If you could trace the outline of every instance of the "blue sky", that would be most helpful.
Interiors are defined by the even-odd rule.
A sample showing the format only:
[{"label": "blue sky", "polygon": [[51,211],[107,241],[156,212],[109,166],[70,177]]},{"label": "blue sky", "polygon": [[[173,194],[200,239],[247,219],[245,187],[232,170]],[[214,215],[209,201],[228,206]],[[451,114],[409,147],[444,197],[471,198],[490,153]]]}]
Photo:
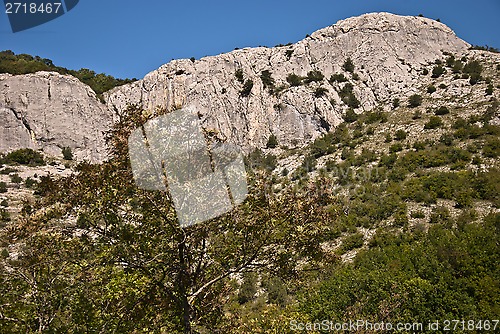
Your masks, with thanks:
[{"label": "blue sky", "polygon": [[181,1],[155,0],[80,0],[79,4],[64,16],[40,26],[22,32],[12,33],[4,9],[0,14],[0,50],[10,49],[17,53],[26,53],[52,59],[56,65],[73,69],[86,68],[120,77],[140,77],[173,59],[214,55],[230,51],[237,47],[284,44],[301,40],[305,35],[345,18],[371,12],[385,11],[403,15],[422,15],[435,19],[439,18],[456,32],[458,36],[473,44],[500,47],[500,0],[352,0],[317,0],[303,1],[291,0],[283,1],[263,0],[241,1],[199,0]]}]

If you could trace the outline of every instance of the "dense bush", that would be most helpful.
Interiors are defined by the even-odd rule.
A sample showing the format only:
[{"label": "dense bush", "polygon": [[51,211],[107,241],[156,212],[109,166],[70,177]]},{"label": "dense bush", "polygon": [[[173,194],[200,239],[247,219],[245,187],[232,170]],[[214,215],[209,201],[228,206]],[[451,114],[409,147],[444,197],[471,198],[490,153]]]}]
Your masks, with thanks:
[{"label": "dense bush", "polygon": [[345,61],[342,67],[346,72],[350,72],[353,73],[355,68],[354,64],[351,58],[349,56]]},{"label": "dense bush", "polygon": [[62,150],[62,152],[64,160],[73,160],[73,156],[72,151],[70,147],[63,147]]},{"label": "dense bush", "polygon": [[304,81],[305,83],[318,82],[322,81],[324,79],[324,75],[318,70],[308,71],[306,78],[305,76]]},{"label": "dense bush", "polygon": [[244,83],[244,79],[243,70],[241,69],[237,69],[235,72],[235,76],[237,80],[241,83]]},{"label": "dense bush", "polygon": [[244,97],[248,97],[250,94],[254,84],[252,80],[251,79],[247,79],[244,83],[242,88],[240,91],[240,96]]},{"label": "dense bush", "polygon": [[337,73],[330,76],[329,82],[333,84],[334,82],[343,83],[341,82],[346,82],[349,80],[341,73]]},{"label": "dense bush", "polygon": [[7,188],[7,187],[6,183],[2,181],[1,183],[0,181],[0,193],[4,193],[8,191]]},{"label": "dense bush", "polygon": [[427,87],[427,93],[431,94],[435,92],[437,90],[435,86],[431,85]]},{"label": "dense bush", "polygon": [[324,96],[325,96],[328,91],[328,89],[324,87],[317,87],[314,92],[314,96],[317,98]]},{"label": "dense bush", "polygon": [[422,98],[419,94],[415,94],[409,97],[409,107],[414,108],[420,106],[422,103]]},{"label": "dense bush", "polygon": [[266,146],[268,148],[276,148],[278,146],[278,142],[276,136],[273,134],[271,134],[268,139]]},{"label": "dense bush", "polygon": [[434,67],[432,71],[432,78],[437,78],[439,77],[447,71],[440,65],[438,65]]},{"label": "dense bush", "polygon": [[349,110],[348,108],[344,117],[344,121],[348,123],[352,123],[356,121],[359,117],[359,115],[355,113],[355,112],[353,109],[349,108]]},{"label": "dense bush", "polygon": [[359,101],[356,97],[353,91],[353,85],[350,83],[346,83],[340,91],[339,96],[345,104],[351,108],[357,108],[361,105]]},{"label": "dense bush", "polygon": [[443,125],[443,121],[439,117],[435,116],[431,116],[428,122],[424,124],[424,129],[435,129],[442,126]]},{"label": "dense bush", "polygon": [[470,61],[464,66],[463,70],[464,74],[467,74],[470,78],[470,83],[473,85],[480,81],[483,68],[479,61],[475,60],[471,61]]},{"label": "dense bush", "polygon": [[23,165],[38,166],[42,166],[46,164],[40,152],[27,148],[21,149],[11,152],[6,155],[4,159],[9,163],[17,163]]},{"label": "dense bush", "polygon": [[299,76],[293,73],[292,73],[288,75],[287,75],[286,79],[289,84],[293,87],[302,85],[302,77]]},{"label": "dense bush", "polygon": [[270,71],[268,70],[264,70],[263,72],[262,70],[260,77],[262,81],[265,90],[266,89],[267,89],[271,91],[274,89],[275,83],[275,82]]},{"label": "dense bush", "polygon": [[446,106],[442,106],[440,107],[435,111],[435,115],[444,115],[449,114],[449,110]]},{"label": "dense bush", "polygon": [[395,136],[394,138],[399,141],[403,140],[407,138],[407,132],[401,129],[396,131]]}]

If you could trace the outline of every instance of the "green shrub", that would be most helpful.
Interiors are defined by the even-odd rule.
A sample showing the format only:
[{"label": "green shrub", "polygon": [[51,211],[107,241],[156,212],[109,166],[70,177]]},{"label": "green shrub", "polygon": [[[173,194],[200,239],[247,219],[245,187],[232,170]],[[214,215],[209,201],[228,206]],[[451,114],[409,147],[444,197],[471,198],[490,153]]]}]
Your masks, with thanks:
[{"label": "green shrub", "polygon": [[497,158],[500,154],[500,139],[496,137],[489,137],[486,141],[483,147],[483,155],[490,158]]},{"label": "green shrub", "polygon": [[30,177],[29,177],[25,180],[25,184],[27,188],[31,188],[38,183],[38,182]]},{"label": "green shrub", "polygon": [[441,83],[438,87],[441,89],[445,89],[448,87],[443,83]]},{"label": "green shrub", "polygon": [[328,91],[329,90],[324,87],[317,87],[314,92],[314,96],[317,98],[319,98],[325,95]]},{"label": "green shrub", "polygon": [[488,84],[486,91],[485,90],[486,95],[492,95],[493,93],[493,84],[489,83],[491,84]]},{"label": "green shrub", "polygon": [[398,108],[400,105],[400,99],[398,98],[396,98],[394,99],[392,104],[393,108],[394,109]]},{"label": "green shrub", "polygon": [[268,139],[266,146],[268,148],[276,148],[278,146],[278,142],[276,136],[273,134],[271,134]]},{"label": "green shrub", "polygon": [[28,148],[24,148],[26,149],[21,149],[8,153],[5,158],[7,161],[17,163],[22,165],[37,166],[41,166],[46,165],[42,155],[38,152]]},{"label": "green shrub", "polygon": [[353,109],[349,108],[349,110],[348,108],[344,117],[344,121],[348,123],[352,123],[356,121],[359,117],[359,115],[355,113],[355,112]]},{"label": "green shrub", "polygon": [[0,181],[0,193],[4,193],[7,192],[7,187],[6,183],[2,181],[1,183]]},{"label": "green shrub", "polygon": [[350,83],[346,83],[342,89],[340,90],[339,95],[341,99],[345,104],[351,108],[357,108],[361,105],[359,101],[354,94],[353,89],[353,85]]},{"label": "green shrub", "polygon": [[470,84],[473,85],[480,81],[481,79],[482,69],[483,71],[482,65],[476,60],[472,60],[474,61],[470,61],[464,66],[463,70],[464,74],[467,74],[470,78]]},{"label": "green shrub", "polygon": [[344,238],[343,240],[340,248],[342,253],[345,253],[356,248],[363,246],[363,234],[361,233],[355,233]]},{"label": "green shrub", "polygon": [[244,79],[243,70],[241,69],[237,69],[235,72],[235,76],[238,81],[243,84],[244,83]]},{"label": "green shrub", "polygon": [[447,71],[440,65],[437,66],[435,66],[432,71],[432,78],[437,78],[439,77]]},{"label": "green shrub", "polygon": [[254,299],[257,292],[257,284],[258,278],[256,273],[250,272],[245,272],[243,275],[243,281],[239,289],[238,296],[238,303],[242,304],[246,303]]},{"label": "green shrub", "polygon": [[427,93],[431,94],[435,92],[437,90],[435,86],[431,85],[427,87]]},{"label": "green shrub", "polygon": [[16,171],[18,170],[10,167],[5,167],[4,169],[0,170],[0,174],[5,175],[7,175],[14,172],[18,172]]},{"label": "green shrub", "polygon": [[11,182],[16,184],[20,184],[22,182],[22,178],[17,174],[14,174],[10,175]]},{"label": "green shrub", "polygon": [[254,84],[252,80],[248,79],[244,82],[242,90],[240,90],[240,96],[244,97],[248,97],[250,94]]},{"label": "green shrub", "polygon": [[317,70],[313,70],[308,72],[306,78],[305,76],[304,81],[305,83],[318,82],[322,81],[324,79],[324,75],[319,71]]},{"label": "green shrub", "polygon": [[305,156],[301,166],[306,172],[310,172],[316,169],[317,161],[315,157],[311,154]]},{"label": "green shrub", "polygon": [[291,86],[293,87],[302,85],[302,78],[299,76],[293,73],[287,75],[286,80],[290,85]]},{"label": "green shrub", "polygon": [[403,147],[401,143],[396,143],[392,145],[389,148],[389,152],[392,153],[398,152],[403,150]]},{"label": "green shrub", "polygon": [[5,199],[0,202],[0,206],[7,207],[9,206],[8,201]]},{"label": "green shrub", "polygon": [[442,106],[440,107],[435,111],[435,115],[444,115],[449,114],[449,110],[446,106]]},{"label": "green shrub", "polygon": [[337,74],[334,74],[330,76],[329,82],[333,84],[334,82],[343,83],[341,82],[346,82],[349,80],[341,73]]},{"label": "green shrub", "polygon": [[421,95],[417,94],[415,94],[409,97],[409,107],[414,108],[420,106],[422,103],[422,99]]},{"label": "green shrub", "polygon": [[264,70],[263,72],[262,70],[260,77],[262,81],[265,90],[266,89],[267,89],[271,91],[274,89],[275,83],[275,82],[270,71],[268,70]]},{"label": "green shrub", "polygon": [[346,72],[349,72],[353,73],[355,68],[355,66],[351,58],[349,56],[345,61],[342,67]]},{"label": "green shrub", "polygon": [[439,224],[437,223],[443,224],[449,221],[450,217],[450,215],[449,211],[446,207],[440,206],[436,206],[432,211],[430,217],[430,221],[428,222],[435,224]]},{"label": "green shrub", "polygon": [[10,213],[4,208],[0,208],[0,221],[5,222],[9,222],[11,220],[10,215]]},{"label": "green shrub", "polygon": [[399,141],[403,140],[407,138],[407,132],[401,129],[397,131],[396,131],[395,135],[395,139]]},{"label": "green shrub", "polygon": [[73,160],[73,156],[72,151],[70,147],[63,147],[62,150],[62,152],[64,160]]},{"label": "green shrub", "polygon": [[435,116],[431,116],[428,122],[424,124],[424,129],[435,129],[443,125],[443,122],[440,117]]},{"label": "green shrub", "polygon": [[290,59],[293,54],[294,50],[292,49],[287,49],[285,52],[285,54],[287,58],[287,60],[291,60]]},{"label": "green shrub", "polygon": [[419,218],[417,219],[425,218],[425,214],[421,211],[414,211],[409,215],[413,218]]},{"label": "green shrub", "polygon": [[429,73],[428,69],[424,68],[422,71],[422,74],[425,76],[429,74]]}]

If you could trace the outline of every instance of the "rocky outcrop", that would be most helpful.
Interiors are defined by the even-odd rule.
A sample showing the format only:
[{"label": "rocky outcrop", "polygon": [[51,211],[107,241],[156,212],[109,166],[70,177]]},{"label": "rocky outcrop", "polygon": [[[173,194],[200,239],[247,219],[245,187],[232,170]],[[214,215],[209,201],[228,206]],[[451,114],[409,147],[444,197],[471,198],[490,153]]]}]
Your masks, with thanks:
[{"label": "rocky outcrop", "polygon": [[[343,20],[332,26],[317,31],[305,39],[293,45],[270,48],[248,48],[197,60],[175,60],[150,73],[142,80],[115,89],[105,96],[108,106],[119,113],[126,109],[127,105],[134,104],[153,112],[158,109],[170,110],[185,106],[194,106],[198,110],[204,128],[215,132],[222,138],[237,144],[248,150],[254,147],[264,147],[271,133],[275,135],[281,145],[293,147],[305,144],[340,123],[347,107],[340,98],[339,92],[346,83],[330,83],[326,80],[334,73],[343,73],[354,87],[354,93],[361,103],[358,112],[371,109],[381,103],[390,101],[395,97],[403,97],[415,93],[422,69],[443,56],[443,52],[459,54],[468,49],[470,45],[459,38],[444,24],[422,17],[404,17],[386,13],[375,13]],[[319,71],[325,76],[323,80],[292,87],[287,83],[286,77],[292,73],[303,76],[314,70]],[[270,93],[261,80],[261,73],[268,70],[274,79],[275,93]],[[347,72],[341,67],[349,56],[354,62],[356,75]],[[249,79],[254,83],[249,95],[242,94],[244,83]],[[243,80],[238,80],[235,75],[236,70],[243,70]],[[317,87],[324,87],[321,93]]]},{"label": "rocky outcrop", "polygon": [[106,152],[103,132],[110,129],[112,122],[112,115],[104,104],[98,100],[95,93],[87,86],[74,77],[50,72],[39,72],[32,74],[14,76],[7,74],[0,74],[0,152],[6,152],[22,148],[42,149],[46,154],[53,156],[62,156],[62,147],[70,147],[76,159],[97,162],[103,161],[106,156]]},{"label": "rocky outcrop", "polygon": [[[187,59],[173,61],[150,73],[142,80],[116,88],[105,95],[107,106],[101,103],[90,88],[73,77],[47,72],[16,76],[0,74],[0,152],[26,147],[41,149],[49,155],[61,156],[61,147],[70,146],[76,158],[98,162],[106,158],[106,150],[103,134],[129,105],[136,105],[150,112],[190,106],[196,108],[204,129],[224,140],[237,144],[248,152],[255,147],[264,147],[270,135],[275,134],[281,146],[296,147],[307,143],[341,123],[347,108],[339,93],[347,83],[352,85],[354,94],[360,102],[357,112],[371,109],[382,104],[389,106],[395,97],[404,98],[418,91],[423,67],[431,68],[435,60],[444,58],[444,51],[458,55],[469,49],[469,44],[460,39],[444,24],[422,17],[406,17],[385,13],[375,13],[343,20],[334,25],[317,31],[303,40],[291,45],[271,48],[248,48],[192,61]],[[324,76],[299,85],[291,85],[286,81],[289,74],[306,77],[310,71],[318,71]],[[348,78],[348,82],[329,82],[330,75],[341,72]],[[346,72],[342,66],[347,58],[351,58],[355,66],[354,73]],[[263,71],[268,71],[267,86],[261,78]],[[236,71],[242,71],[243,77],[237,78]]]}]

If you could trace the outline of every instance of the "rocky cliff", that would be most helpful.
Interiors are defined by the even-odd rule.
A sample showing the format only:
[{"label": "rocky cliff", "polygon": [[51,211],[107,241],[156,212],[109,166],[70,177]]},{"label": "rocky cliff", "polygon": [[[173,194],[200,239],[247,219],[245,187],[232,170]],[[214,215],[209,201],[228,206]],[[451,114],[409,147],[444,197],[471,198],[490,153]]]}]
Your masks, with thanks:
[{"label": "rocky cliff", "polygon": [[[271,48],[247,48],[196,60],[175,60],[146,75],[142,80],[116,88],[104,95],[107,106],[100,103],[91,89],[73,77],[45,72],[18,76],[0,75],[0,151],[7,151],[23,147],[39,148],[52,155],[61,155],[61,147],[70,146],[77,159],[100,161],[105,158],[105,146],[102,132],[109,128],[116,113],[121,114],[131,103],[152,112],[190,106],[197,108],[203,127],[223,139],[238,144],[247,151],[254,147],[264,147],[270,135],[274,134],[281,146],[296,147],[305,144],[342,122],[347,106],[341,92],[350,84],[354,95],[360,103],[356,111],[370,110],[397,97],[404,98],[416,92],[422,69],[429,66],[445,52],[461,55],[470,45],[459,38],[444,24],[422,17],[404,17],[386,13],[375,13],[343,20],[334,25],[317,31],[298,43]],[[328,81],[332,74],[343,74],[348,82]],[[354,63],[354,71],[346,71],[343,65],[348,57]],[[299,81],[291,84],[287,78],[291,74],[297,74]],[[316,76],[304,79],[313,70]]]},{"label": "rocky cliff", "polygon": [[[443,52],[459,54],[468,49],[470,45],[457,37],[447,25],[422,17],[404,17],[386,13],[375,13],[343,20],[334,25],[317,31],[296,44],[271,48],[248,48],[197,60],[175,60],[148,74],[143,80],[116,88],[107,94],[106,99],[110,108],[121,112],[131,103],[151,111],[158,109],[172,109],[189,105],[196,107],[200,114],[203,126],[208,130],[213,130],[222,138],[238,144],[248,150],[252,147],[264,147],[271,133],[276,136],[280,145],[291,147],[299,146],[310,141],[341,122],[347,107],[338,94],[347,83],[327,82],[333,73],[343,73],[353,86],[353,93],[361,103],[357,111],[369,110],[396,97],[404,97],[415,93],[422,68],[443,57]],[[304,80],[298,86],[291,86],[286,79],[289,73],[304,77],[311,71],[318,71],[325,77],[320,80]],[[263,71],[268,71],[274,83],[273,93],[261,78]],[[355,68],[353,73],[345,71],[342,66],[348,57],[353,60]],[[253,83],[249,94],[242,93],[248,80]],[[235,74],[239,69],[244,76],[238,80]]]},{"label": "rocky cliff", "polygon": [[32,74],[14,76],[7,74],[0,74],[0,152],[10,151],[21,148],[41,149],[47,154],[53,156],[62,156],[62,147],[70,147],[76,159],[81,160],[85,159],[94,162],[102,161],[106,156],[106,152],[103,131],[109,130],[112,123],[112,115],[104,104],[98,100],[95,93],[87,86],[74,77],[51,72],[39,72]]}]

